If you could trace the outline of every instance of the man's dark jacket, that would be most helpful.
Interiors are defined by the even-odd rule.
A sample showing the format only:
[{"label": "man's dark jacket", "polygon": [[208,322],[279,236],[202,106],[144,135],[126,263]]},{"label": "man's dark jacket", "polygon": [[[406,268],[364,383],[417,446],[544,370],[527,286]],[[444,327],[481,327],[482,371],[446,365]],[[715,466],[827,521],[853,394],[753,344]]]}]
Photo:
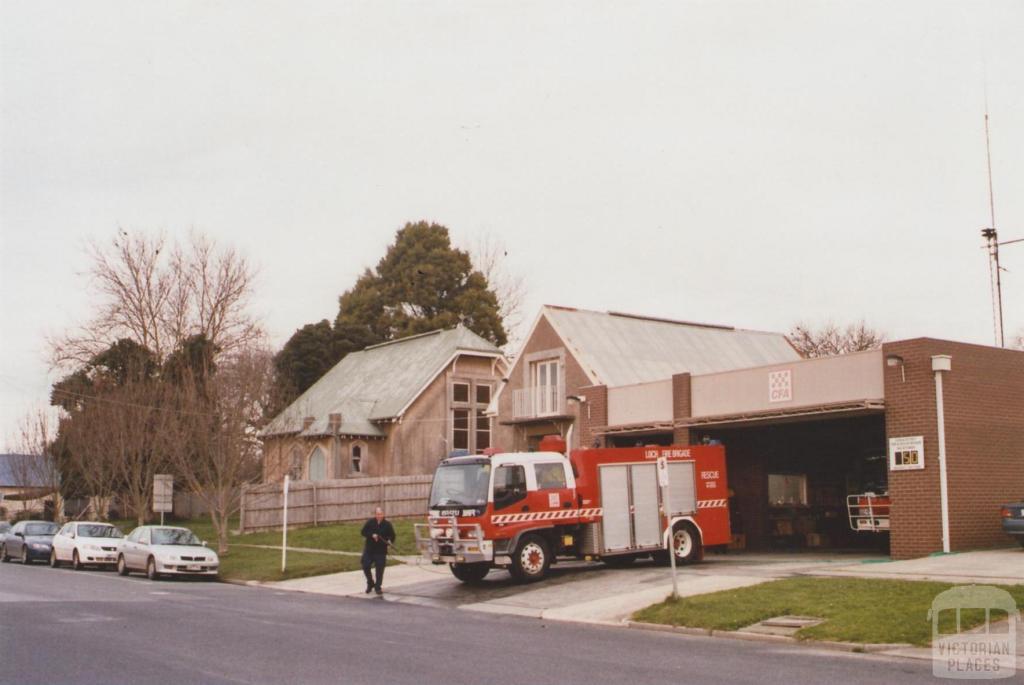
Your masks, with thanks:
[{"label": "man's dark jacket", "polygon": [[[367,520],[362,529],[361,534],[365,539],[364,554],[377,555],[385,555],[387,552],[387,544],[385,540],[389,541],[393,543],[396,537],[394,529],[388,520],[384,519],[378,523],[376,516]],[[371,537],[376,533],[380,539],[376,541]]]}]

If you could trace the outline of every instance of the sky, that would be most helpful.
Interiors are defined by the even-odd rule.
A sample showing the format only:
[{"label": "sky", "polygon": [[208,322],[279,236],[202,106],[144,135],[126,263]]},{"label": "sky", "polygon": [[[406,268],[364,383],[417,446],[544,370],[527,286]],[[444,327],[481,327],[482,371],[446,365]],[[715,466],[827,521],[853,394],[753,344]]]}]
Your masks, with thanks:
[{"label": "sky", "polygon": [[[406,221],[429,220],[449,226],[455,245],[468,249],[484,240],[503,245],[505,270],[525,281],[524,326],[548,303],[785,332],[796,322],[864,321],[895,339],[922,335],[992,345],[993,325],[988,261],[979,230],[990,225],[984,122],[986,100],[990,118],[996,225],[1004,241],[1024,236],[1024,2],[811,2],[261,2],[257,1],[34,3],[0,0],[0,439],[12,436],[22,415],[47,404],[49,386],[60,374],[49,367],[45,339],[86,321],[97,300],[87,277],[87,244],[109,242],[119,228],[184,237],[193,229],[241,250],[260,270],[251,306],[278,349],[298,327],[337,314],[337,296],[378,261]],[[1024,330],[1024,242],[1002,249],[1006,334]]]}]

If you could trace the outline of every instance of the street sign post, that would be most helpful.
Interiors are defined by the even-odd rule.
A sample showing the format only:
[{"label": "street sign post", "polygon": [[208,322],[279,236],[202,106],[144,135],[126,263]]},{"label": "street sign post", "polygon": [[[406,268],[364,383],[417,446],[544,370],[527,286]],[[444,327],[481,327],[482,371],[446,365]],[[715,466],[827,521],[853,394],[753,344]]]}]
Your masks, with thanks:
[{"label": "street sign post", "polygon": [[663,456],[657,458],[657,466],[658,480],[662,493],[662,500],[664,512],[669,530],[667,539],[667,543],[672,575],[673,590],[672,595],[673,599],[678,598],[677,574],[674,538],[674,534],[671,528],[670,489],[667,457]]},{"label": "street sign post", "polygon": [[155,474],[153,484],[153,511],[160,513],[162,526],[164,523],[164,514],[173,512],[173,499],[174,479],[173,475],[165,474]]},{"label": "street sign post", "polygon": [[281,570],[283,574],[286,569],[287,541],[288,517],[288,500],[290,477],[285,475],[283,487],[283,523],[282,546],[282,559]]}]

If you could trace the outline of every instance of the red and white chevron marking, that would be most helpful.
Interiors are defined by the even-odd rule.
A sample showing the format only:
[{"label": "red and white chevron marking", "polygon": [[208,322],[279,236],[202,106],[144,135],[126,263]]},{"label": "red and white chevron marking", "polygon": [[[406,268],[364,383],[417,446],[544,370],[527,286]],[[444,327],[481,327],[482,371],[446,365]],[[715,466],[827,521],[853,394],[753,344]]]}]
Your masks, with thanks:
[{"label": "red and white chevron marking", "polygon": [[701,500],[697,502],[698,509],[707,508],[718,508],[727,507],[727,499],[714,499],[710,500]]},{"label": "red and white chevron marking", "polygon": [[581,517],[589,517],[598,516],[602,513],[602,508],[592,508],[576,510],[572,509],[551,510],[551,511],[496,515],[491,518],[493,524],[500,524],[540,521],[553,521]]}]

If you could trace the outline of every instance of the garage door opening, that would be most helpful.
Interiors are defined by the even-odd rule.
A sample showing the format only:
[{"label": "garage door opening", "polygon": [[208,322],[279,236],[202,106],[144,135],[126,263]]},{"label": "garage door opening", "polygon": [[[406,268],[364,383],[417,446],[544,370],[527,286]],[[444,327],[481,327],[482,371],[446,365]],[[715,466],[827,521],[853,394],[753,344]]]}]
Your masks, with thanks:
[{"label": "garage door opening", "polygon": [[[878,414],[848,418],[818,419],[753,426],[709,426],[695,431],[695,443],[707,438],[725,444],[730,492],[730,511],[735,548],[757,551],[827,551],[850,550],[888,552],[889,545],[887,500],[883,497],[888,490],[884,415]],[[863,517],[850,520],[850,502],[856,505],[875,504],[868,526]],[[866,507],[858,511],[855,506],[854,513],[867,513]],[[875,496],[865,500],[867,492]]]}]

